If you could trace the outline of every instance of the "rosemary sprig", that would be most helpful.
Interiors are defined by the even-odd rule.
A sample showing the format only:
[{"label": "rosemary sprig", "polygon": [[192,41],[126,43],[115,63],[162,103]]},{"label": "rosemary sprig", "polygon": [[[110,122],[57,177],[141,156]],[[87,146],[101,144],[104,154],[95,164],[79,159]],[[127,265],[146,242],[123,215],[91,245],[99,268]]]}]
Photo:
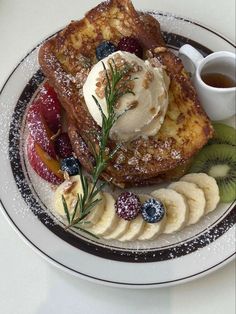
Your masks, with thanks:
[{"label": "rosemary sprig", "polygon": [[76,203],[72,215],[70,215],[64,196],[62,196],[62,200],[68,223],[66,229],[74,227],[91,235],[91,233],[83,228],[83,224],[89,223],[85,219],[101,199],[97,198],[98,193],[102,190],[107,183],[106,182],[98,183],[100,175],[106,168],[108,163],[114,156],[120,148],[119,143],[108,155],[106,149],[111,128],[120,116],[117,116],[115,112],[115,106],[120,97],[128,93],[134,93],[129,87],[127,87],[132,79],[127,75],[130,69],[128,66],[124,66],[123,69],[118,69],[113,59],[109,64],[108,70],[103,63],[103,66],[106,76],[105,97],[107,109],[107,116],[105,115],[99,102],[95,96],[92,96],[99,110],[102,117],[102,124],[101,131],[99,135],[99,146],[98,153],[94,146],[93,149],[95,161],[95,165],[92,172],[92,184],[90,188],[89,185],[88,178],[83,173],[81,168],[80,176],[82,187],[82,194],[78,194]]}]

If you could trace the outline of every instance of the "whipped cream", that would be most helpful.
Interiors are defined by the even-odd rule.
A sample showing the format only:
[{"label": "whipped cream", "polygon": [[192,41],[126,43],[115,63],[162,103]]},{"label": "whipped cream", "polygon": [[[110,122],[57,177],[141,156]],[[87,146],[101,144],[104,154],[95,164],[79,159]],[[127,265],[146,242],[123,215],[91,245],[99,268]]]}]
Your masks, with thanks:
[{"label": "whipped cream", "polygon": [[91,115],[98,125],[102,126],[102,119],[101,114],[93,98],[94,95],[100,104],[105,115],[107,116],[107,109],[104,88],[105,90],[106,80],[103,63],[108,70],[110,61],[114,60],[118,68],[127,64],[131,67],[129,74],[132,80],[129,87],[133,93],[129,93],[122,96],[116,105],[115,110],[116,115],[120,116],[113,126],[110,132],[110,138],[114,140],[124,142],[133,140],[141,136],[146,137],[156,135],[160,128],[164,120],[168,105],[168,98],[169,78],[162,67],[153,67],[148,60],[144,61],[133,54],[128,52],[119,51],[112,54],[95,64],[91,70],[83,87],[84,98],[88,109]]}]

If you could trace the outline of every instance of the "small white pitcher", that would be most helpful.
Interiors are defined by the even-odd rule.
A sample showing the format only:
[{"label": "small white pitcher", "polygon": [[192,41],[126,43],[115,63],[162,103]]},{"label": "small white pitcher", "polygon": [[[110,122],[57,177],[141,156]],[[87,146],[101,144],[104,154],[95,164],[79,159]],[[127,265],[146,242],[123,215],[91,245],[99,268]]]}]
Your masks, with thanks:
[{"label": "small white pitcher", "polygon": [[204,58],[197,50],[190,45],[186,44],[179,49],[179,56],[182,60],[185,67],[192,75],[193,81],[202,105],[211,120],[223,120],[233,116],[236,112],[236,87],[219,88],[208,85],[203,81],[201,75],[208,73],[219,73],[225,75],[230,78],[235,82],[236,70],[236,56],[234,53],[223,51],[213,53]]}]

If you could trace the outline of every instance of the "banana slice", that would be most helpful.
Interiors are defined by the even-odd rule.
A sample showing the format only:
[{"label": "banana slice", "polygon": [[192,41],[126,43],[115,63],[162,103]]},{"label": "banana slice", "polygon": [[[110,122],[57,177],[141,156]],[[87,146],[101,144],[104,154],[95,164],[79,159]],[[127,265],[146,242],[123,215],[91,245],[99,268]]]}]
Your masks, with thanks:
[{"label": "banana slice", "polygon": [[152,192],[151,195],[162,202],[164,205],[166,209],[166,219],[164,227],[163,233],[170,234],[178,231],[182,229],[187,223],[189,219],[189,207],[185,199],[182,195],[175,191],[171,189],[167,189],[163,188]]},{"label": "banana slice", "polygon": [[[166,222],[166,214],[162,219],[161,221],[154,223],[147,223],[146,221],[143,230],[143,231],[138,238],[138,240],[151,240],[156,238],[159,234],[163,232]],[[147,200],[153,197],[150,196],[148,195],[139,195],[140,201],[143,203]]]},{"label": "banana slice", "polygon": [[194,224],[198,222],[200,218],[204,215],[205,211],[206,202],[204,194],[202,190],[198,188],[196,184],[188,182],[180,181],[176,182],[169,185],[169,188],[183,195],[186,199],[189,206],[189,219],[187,225]]},{"label": "banana slice", "polygon": [[129,227],[130,223],[131,222],[118,217],[118,221],[117,225],[114,230],[110,233],[107,235],[103,237],[108,240],[113,240],[117,239],[121,237],[125,234]]},{"label": "banana slice", "polygon": [[73,176],[70,181],[65,181],[57,187],[57,188],[54,194],[54,206],[55,212],[59,214],[61,217],[66,218],[66,216],[63,205],[62,200],[62,195],[64,195],[68,208],[69,212],[72,213],[74,208],[74,201],[77,197],[77,193],[76,191],[80,186],[81,185],[80,178],[79,176]]},{"label": "banana slice", "polygon": [[124,235],[119,238],[117,239],[122,242],[134,240],[138,239],[138,238],[142,232],[144,227],[145,223],[141,215],[140,215],[135,218],[135,219],[130,222],[128,230],[124,233]]},{"label": "banana slice", "polygon": [[104,236],[112,232],[116,226],[118,222],[118,217],[116,214],[114,204],[115,206],[115,201],[112,195],[104,192],[105,204],[105,209],[103,214],[98,222],[94,225],[92,227],[86,228],[88,231],[98,236]]},{"label": "banana slice", "polygon": [[[77,194],[82,194],[82,186],[81,182],[80,177],[79,175],[71,177],[70,176],[70,180],[67,180],[60,184],[56,190],[54,196],[54,208],[57,213],[63,218],[65,219],[66,217],[62,201],[62,195],[64,195],[68,208],[70,214],[72,214],[77,201]],[[98,193],[96,197],[96,198],[101,199],[97,204],[92,210],[90,214],[86,217],[86,220],[90,222],[91,225],[95,225],[102,215],[104,211],[105,203],[102,193]]]},{"label": "banana slice", "polygon": [[205,212],[206,214],[214,210],[217,206],[220,200],[219,193],[219,189],[215,179],[204,173],[191,173],[193,174],[188,174],[181,178],[180,181],[182,181],[194,183],[200,188],[203,190],[206,200],[206,205]]}]

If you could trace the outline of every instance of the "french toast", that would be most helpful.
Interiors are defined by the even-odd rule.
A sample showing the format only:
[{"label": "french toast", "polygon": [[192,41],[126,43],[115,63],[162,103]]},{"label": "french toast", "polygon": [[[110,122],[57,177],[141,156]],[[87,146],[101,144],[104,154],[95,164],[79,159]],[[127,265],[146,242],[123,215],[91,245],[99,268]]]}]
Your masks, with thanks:
[{"label": "french toast", "polygon": [[[121,147],[102,175],[104,179],[118,186],[123,187],[147,184],[169,179],[173,175],[177,175],[179,171],[175,171],[180,165],[183,169],[190,158],[202,148],[213,135],[213,129],[209,120],[201,106],[189,76],[185,70],[180,59],[173,54],[165,45],[158,21],[148,14],[138,13],[129,0],[112,0],[100,4],[86,14],[82,20],[72,22],[54,37],[44,42],[39,51],[39,63],[45,75],[55,90],[66,112],[68,127],[68,131],[74,151],[83,166],[90,172],[93,166],[93,151],[90,144],[98,145],[98,139],[95,135],[101,130],[93,119],[88,110],[83,97],[82,88],[91,68],[97,61],[95,52],[96,46],[105,39],[117,44],[123,36],[135,36],[141,44],[146,57],[157,58],[165,68],[170,79],[169,96],[169,106],[162,126],[156,136],[152,136],[145,139],[141,137],[127,143],[122,143]],[[116,145],[115,141],[109,140],[108,149],[112,150]]]}]

